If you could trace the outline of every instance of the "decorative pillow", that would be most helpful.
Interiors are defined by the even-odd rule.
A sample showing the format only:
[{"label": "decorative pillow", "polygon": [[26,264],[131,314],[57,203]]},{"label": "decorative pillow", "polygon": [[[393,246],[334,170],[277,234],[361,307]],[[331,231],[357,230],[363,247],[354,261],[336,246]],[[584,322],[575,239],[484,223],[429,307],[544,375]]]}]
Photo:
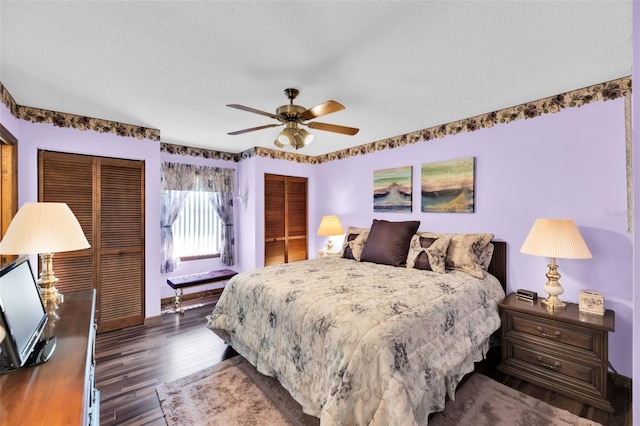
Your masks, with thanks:
[{"label": "decorative pillow", "polygon": [[394,266],[402,266],[406,264],[407,256],[412,236],[415,234],[420,224],[420,221],[415,221],[393,222],[374,219],[362,252],[361,261],[365,261]]},{"label": "decorative pillow", "polygon": [[484,249],[478,259],[478,262],[483,270],[487,271],[491,262],[494,250],[494,245],[490,242]]},{"label": "decorative pillow", "polygon": [[479,278],[483,278],[483,268],[480,263],[483,252],[494,236],[493,234],[478,233],[476,234],[451,234],[451,240],[448,247],[445,262],[446,268],[460,270],[466,272],[475,277]]},{"label": "decorative pillow", "polygon": [[440,273],[445,273],[445,260],[451,236],[426,232],[418,232],[411,239],[409,251],[407,257],[407,268],[413,268],[425,270],[429,270]]},{"label": "decorative pillow", "polygon": [[343,257],[360,261],[360,256],[369,232],[369,228],[358,228],[349,226],[343,244],[342,249]]}]

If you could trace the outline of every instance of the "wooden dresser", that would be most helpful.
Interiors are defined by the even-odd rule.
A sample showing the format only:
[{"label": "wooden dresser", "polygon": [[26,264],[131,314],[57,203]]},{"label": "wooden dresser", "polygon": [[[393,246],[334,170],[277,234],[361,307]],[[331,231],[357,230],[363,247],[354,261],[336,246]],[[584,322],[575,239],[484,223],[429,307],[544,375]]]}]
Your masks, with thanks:
[{"label": "wooden dresser", "polygon": [[47,326],[46,336],[55,335],[57,339],[56,347],[51,359],[44,363],[34,367],[22,369],[0,375],[0,425],[99,425],[99,393],[94,387],[95,299],[95,289],[64,293],[64,301],[56,311],[59,319],[54,322],[52,327]]},{"label": "wooden dresser", "polygon": [[568,304],[565,310],[548,311],[539,301],[532,303],[520,301],[513,292],[498,305],[502,311],[502,361],[498,368],[502,372],[556,392],[605,411],[614,412],[608,385],[608,333],[615,331],[615,313],[608,309],[603,316],[581,313],[577,304]]}]

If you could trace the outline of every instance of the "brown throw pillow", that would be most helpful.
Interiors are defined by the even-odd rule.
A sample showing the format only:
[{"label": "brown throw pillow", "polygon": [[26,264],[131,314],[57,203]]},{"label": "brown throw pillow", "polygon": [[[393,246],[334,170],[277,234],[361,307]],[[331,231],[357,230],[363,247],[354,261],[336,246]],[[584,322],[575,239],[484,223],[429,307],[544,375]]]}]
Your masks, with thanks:
[{"label": "brown throw pillow", "polygon": [[395,266],[402,266],[406,264],[407,256],[412,236],[415,234],[420,224],[420,221],[415,221],[393,222],[374,219],[362,252],[360,261],[364,261]]}]

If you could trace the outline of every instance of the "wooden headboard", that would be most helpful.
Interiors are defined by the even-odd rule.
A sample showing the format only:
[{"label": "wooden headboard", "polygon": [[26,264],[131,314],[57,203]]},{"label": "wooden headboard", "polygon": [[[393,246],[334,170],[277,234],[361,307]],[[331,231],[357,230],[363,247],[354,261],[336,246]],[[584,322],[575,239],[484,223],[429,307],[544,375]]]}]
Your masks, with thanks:
[{"label": "wooden headboard", "polygon": [[491,242],[494,246],[494,251],[492,259],[487,271],[494,276],[499,280],[506,294],[507,268],[507,243],[503,241],[496,241],[494,240]]}]

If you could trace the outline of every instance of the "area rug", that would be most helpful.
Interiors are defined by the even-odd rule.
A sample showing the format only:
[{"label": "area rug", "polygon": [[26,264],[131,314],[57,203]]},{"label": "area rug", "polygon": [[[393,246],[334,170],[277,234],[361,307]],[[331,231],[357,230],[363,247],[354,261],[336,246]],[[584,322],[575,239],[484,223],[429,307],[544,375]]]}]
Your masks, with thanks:
[{"label": "area rug", "polygon": [[[252,426],[256,425],[273,426],[319,426],[319,419],[304,414],[300,406],[276,380],[261,374],[241,356],[236,356],[213,367],[166,384],[159,385],[156,389],[168,426],[206,426]],[[467,425],[482,426],[515,426],[570,425],[589,426],[598,424],[574,415],[516,391],[480,374],[473,374],[456,393],[456,401],[448,401],[444,411],[431,416],[427,424],[439,426]]]},{"label": "area rug", "polygon": [[301,407],[275,379],[261,374],[250,363],[240,356],[236,356],[217,365],[169,383],[157,386],[156,390],[168,425],[201,426],[253,426],[257,425],[272,426],[319,426],[319,419],[305,414]]},{"label": "area rug", "polygon": [[446,426],[463,425],[486,426],[533,426],[556,425],[568,425],[591,426],[600,424],[577,416],[567,411],[549,405],[542,401],[501,384],[485,376],[478,374],[474,374],[455,392],[455,401],[448,400],[444,411],[433,415],[429,421],[429,426]]}]

